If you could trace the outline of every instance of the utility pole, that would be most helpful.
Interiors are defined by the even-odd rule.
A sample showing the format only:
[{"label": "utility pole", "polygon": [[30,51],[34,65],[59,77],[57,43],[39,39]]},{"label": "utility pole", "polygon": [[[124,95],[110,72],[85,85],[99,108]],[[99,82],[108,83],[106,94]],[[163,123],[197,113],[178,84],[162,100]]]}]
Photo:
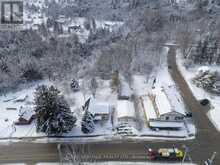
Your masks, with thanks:
[{"label": "utility pole", "polygon": [[61,149],[61,144],[58,144],[57,146],[58,154],[59,152],[60,163],[63,164],[63,157]]},{"label": "utility pole", "polygon": [[190,161],[191,163],[192,161],[192,160],[189,154],[189,148],[185,145],[183,145],[183,146],[185,150],[184,156],[181,162],[181,165],[183,165],[183,163],[185,162],[187,155]]},{"label": "utility pole", "polygon": [[214,165],[213,162],[217,154],[217,152],[214,152],[212,155],[211,159],[209,159],[203,163],[205,163],[205,165]]}]

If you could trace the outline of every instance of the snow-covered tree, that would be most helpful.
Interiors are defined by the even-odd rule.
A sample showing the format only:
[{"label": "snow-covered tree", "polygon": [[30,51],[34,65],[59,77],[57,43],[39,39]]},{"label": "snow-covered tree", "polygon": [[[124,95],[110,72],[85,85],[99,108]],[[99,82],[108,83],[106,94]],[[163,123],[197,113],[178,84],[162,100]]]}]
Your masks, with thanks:
[{"label": "snow-covered tree", "polygon": [[139,2],[139,0],[129,0],[129,8],[131,8],[132,9],[137,7]]},{"label": "snow-covered tree", "polygon": [[195,49],[192,53],[191,56],[193,60],[194,63],[197,64],[202,64],[206,55],[206,51],[207,47],[206,43],[204,43],[204,42],[200,40],[197,45]]},{"label": "snow-covered tree", "polygon": [[189,55],[192,49],[191,43],[193,42],[193,36],[192,29],[190,29],[188,24],[187,24],[181,28],[180,29],[178,33],[177,34],[177,42],[179,42],[181,52],[184,58],[187,58]]},{"label": "snow-covered tree", "polygon": [[119,87],[120,82],[119,77],[119,72],[117,71],[115,71],[112,75],[111,85],[112,91],[117,91]]},{"label": "snow-covered tree", "polygon": [[81,131],[86,134],[91,133],[94,131],[95,127],[94,120],[94,116],[87,110],[86,110],[83,117],[81,125]]},{"label": "snow-covered tree", "polygon": [[163,16],[160,10],[158,9],[159,10],[154,10],[147,8],[144,12],[143,23],[144,27],[146,31],[146,32],[150,33],[151,32],[155,32],[161,30],[163,27]]},{"label": "snow-covered tree", "polygon": [[64,98],[64,96],[60,94],[60,91],[53,86],[48,87],[44,85],[37,87],[35,94],[35,106],[36,104],[35,110],[37,118],[37,131],[40,132],[44,132],[48,135],[61,135],[59,134],[70,132],[73,127],[77,119],[73,115],[68,104]]},{"label": "snow-covered tree", "polygon": [[219,50],[218,46],[218,42],[215,37],[209,36],[207,36],[204,40],[200,40],[196,48],[191,55],[194,63],[203,64],[213,64],[218,63],[218,54]]},{"label": "snow-covered tree", "polygon": [[111,5],[113,9],[121,8],[120,7],[120,0],[112,0]]},{"label": "snow-covered tree", "polygon": [[78,81],[74,79],[73,79],[70,85],[72,90],[75,92],[79,90],[80,87]]}]

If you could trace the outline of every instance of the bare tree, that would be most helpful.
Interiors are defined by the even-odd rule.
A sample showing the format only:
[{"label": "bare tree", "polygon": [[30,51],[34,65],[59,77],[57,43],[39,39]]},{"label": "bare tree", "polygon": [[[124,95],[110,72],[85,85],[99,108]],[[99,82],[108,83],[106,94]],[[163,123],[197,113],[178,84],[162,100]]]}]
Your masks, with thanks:
[{"label": "bare tree", "polygon": [[162,14],[160,10],[161,9],[154,10],[149,8],[144,11],[143,22],[144,27],[147,32],[154,32],[160,30],[163,26],[163,19]]},{"label": "bare tree", "polygon": [[121,8],[120,7],[120,0],[112,0],[112,3],[111,4],[113,9]]},{"label": "bare tree", "polygon": [[95,98],[97,87],[98,89],[98,83],[95,77],[93,77],[90,82],[90,89],[94,98]]},{"label": "bare tree", "polygon": [[139,2],[139,0],[129,0],[129,8],[131,8],[132,9],[137,7]]},{"label": "bare tree", "polygon": [[179,43],[181,52],[184,58],[187,58],[189,55],[192,49],[193,34],[191,33],[193,33],[189,27],[187,26],[183,26],[186,28],[181,28],[177,33],[177,42]]}]

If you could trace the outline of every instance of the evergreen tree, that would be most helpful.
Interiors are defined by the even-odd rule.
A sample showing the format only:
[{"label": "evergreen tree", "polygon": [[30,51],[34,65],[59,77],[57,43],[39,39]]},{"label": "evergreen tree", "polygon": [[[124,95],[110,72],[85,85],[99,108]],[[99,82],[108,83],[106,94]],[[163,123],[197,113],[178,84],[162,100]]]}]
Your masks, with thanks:
[{"label": "evergreen tree", "polygon": [[86,134],[91,133],[94,131],[95,127],[94,120],[94,116],[87,110],[86,110],[82,120],[81,127],[81,131]]},{"label": "evergreen tree", "polygon": [[44,86],[40,86],[36,89],[35,96],[35,106],[36,104],[35,110],[37,118],[37,131],[40,132],[44,132],[48,135],[56,135],[64,133],[71,131],[77,119],[72,114],[70,108],[68,104],[62,95],[60,95],[60,91],[53,86],[49,87],[42,85]]},{"label": "evergreen tree", "polygon": [[195,64],[210,64],[208,65],[215,64],[219,64],[220,62],[220,58],[219,51],[218,42],[217,38],[210,35],[208,35],[204,40],[200,40],[196,48],[192,53],[192,59]]},{"label": "evergreen tree", "polygon": [[78,81],[74,79],[73,79],[70,85],[72,90],[75,92],[79,91],[80,87]]}]

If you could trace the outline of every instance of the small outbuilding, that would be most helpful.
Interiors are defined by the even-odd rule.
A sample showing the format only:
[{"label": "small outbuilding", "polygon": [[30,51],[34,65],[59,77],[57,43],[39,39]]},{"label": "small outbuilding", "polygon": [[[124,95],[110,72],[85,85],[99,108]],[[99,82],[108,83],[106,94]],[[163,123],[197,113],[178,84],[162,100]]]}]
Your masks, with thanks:
[{"label": "small outbuilding", "polygon": [[97,121],[101,121],[108,120],[110,115],[111,110],[112,108],[110,107],[112,106],[108,104],[110,103],[104,102],[100,102],[94,99],[91,99],[90,103],[89,104],[88,111],[94,116],[94,120]]},{"label": "small outbuilding", "polygon": [[15,125],[27,125],[31,124],[31,123],[36,117],[33,107],[21,107],[19,111],[19,117],[17,121],[16,120]]}]

